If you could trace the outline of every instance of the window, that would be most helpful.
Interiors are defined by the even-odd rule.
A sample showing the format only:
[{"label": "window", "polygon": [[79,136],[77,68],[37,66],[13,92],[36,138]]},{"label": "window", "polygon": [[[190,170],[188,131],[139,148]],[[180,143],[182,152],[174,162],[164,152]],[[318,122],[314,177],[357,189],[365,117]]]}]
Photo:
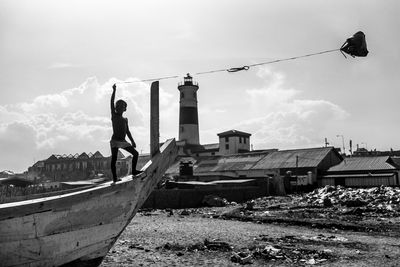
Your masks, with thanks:
[{"label": "window", "polygon": [[226,150],[229,150],[229,144],[226,144],[225,147]]},{"label": "window", "polygon": [[244,144],[246,144],[246,139],[248,138],[244,138]]},{"label": "window", "polygon": [[229,137],[225,137],[225,142],[229,142]]},{"label": "window", "polygon": [[211,155],[215,155],[215,152],[212,152]]},{"label": "window", "polygon": [[242,137],[239,137],[239,143],[242,143]]}]

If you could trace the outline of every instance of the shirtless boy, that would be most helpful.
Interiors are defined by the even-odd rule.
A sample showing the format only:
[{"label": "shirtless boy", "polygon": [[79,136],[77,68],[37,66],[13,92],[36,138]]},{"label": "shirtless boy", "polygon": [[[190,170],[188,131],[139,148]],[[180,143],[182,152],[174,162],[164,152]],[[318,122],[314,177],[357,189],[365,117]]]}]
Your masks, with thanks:
[{"label": "shirtless boy", "polygon": [[[114,183],[119,180],[116,173],[116,164],[118,152],[118,149],[121,148],[127,151],[132,154],[132,175],[137,175],[143,172],[136,170],[136,167],[139,153],[136,150],[136,144],[132,136],[128,126],[128,120],[122,116],[125,111],[127,107],[127,103],[123,100],[119,100],[114,104],[116,89],[116,84],[114,84],[112,88],[113,88],[113,92],[111,98],[111,117],[113,130],[113,134],[110,142],[112,158],[111,159],[111,169]],[[125,140],[126,134],[131,142],[130,144]]]}]

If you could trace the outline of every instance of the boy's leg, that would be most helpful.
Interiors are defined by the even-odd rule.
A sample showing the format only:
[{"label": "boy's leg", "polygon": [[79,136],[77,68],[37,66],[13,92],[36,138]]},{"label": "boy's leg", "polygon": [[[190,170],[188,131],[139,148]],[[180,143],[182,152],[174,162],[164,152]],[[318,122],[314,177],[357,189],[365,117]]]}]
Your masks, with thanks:
[{"label": "boy's leg", "polygon": [[117,180],[116,168],[116,164],[118,152],[118,148],[114,147],[112,147],[111,150],[111,170],[113,178],[113,181],[116,182]]},{"label": "boy's leg", "polygon": [[138,174],[138,171],[136,169],[139,154],[133,146],[128,147],[124,148],[127,151],[132,154],[132,174],[134,175]]}]

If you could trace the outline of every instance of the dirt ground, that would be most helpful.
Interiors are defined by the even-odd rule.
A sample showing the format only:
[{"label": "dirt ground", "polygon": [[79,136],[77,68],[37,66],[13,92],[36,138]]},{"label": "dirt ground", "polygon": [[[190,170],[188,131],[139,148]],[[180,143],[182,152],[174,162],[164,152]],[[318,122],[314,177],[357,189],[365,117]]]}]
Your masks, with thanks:
[{"label": "dirt ground", "polygon": [[293,198],[268,198],[270,199],[248,204],[232,204],[225,207],[179,210],[165,210],[142,211],[138,213],[103,261],[101,267],[120,266],[238,266],[246,264],[255,266],[400,266],[400,244],[399,217],[397,213],[368,215],[356,208],[343,210],[335,207],[326,208],[316,207],[290,208],[284,203],[293,203]]}]

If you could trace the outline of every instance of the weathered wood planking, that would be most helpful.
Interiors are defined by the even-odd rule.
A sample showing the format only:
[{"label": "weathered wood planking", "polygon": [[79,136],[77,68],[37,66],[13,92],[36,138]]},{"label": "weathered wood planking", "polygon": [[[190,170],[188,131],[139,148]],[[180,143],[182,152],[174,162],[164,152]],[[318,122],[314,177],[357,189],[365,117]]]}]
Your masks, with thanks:
[{"label": "weathered wood planking", "polygon": [[114,185],[109,182],[96,187],[63,195],[12,203],[0,204],[0,258],[1,266],[57,266],[77,260],[86,261],[100,258],[99,263],[113,245],[119,236],[145,201],[166,170],[172,163],[177,155],[177,151],[174,140],[168,140],[159,151],[142,169],[148,177],[143,179],[129,176]]}]

